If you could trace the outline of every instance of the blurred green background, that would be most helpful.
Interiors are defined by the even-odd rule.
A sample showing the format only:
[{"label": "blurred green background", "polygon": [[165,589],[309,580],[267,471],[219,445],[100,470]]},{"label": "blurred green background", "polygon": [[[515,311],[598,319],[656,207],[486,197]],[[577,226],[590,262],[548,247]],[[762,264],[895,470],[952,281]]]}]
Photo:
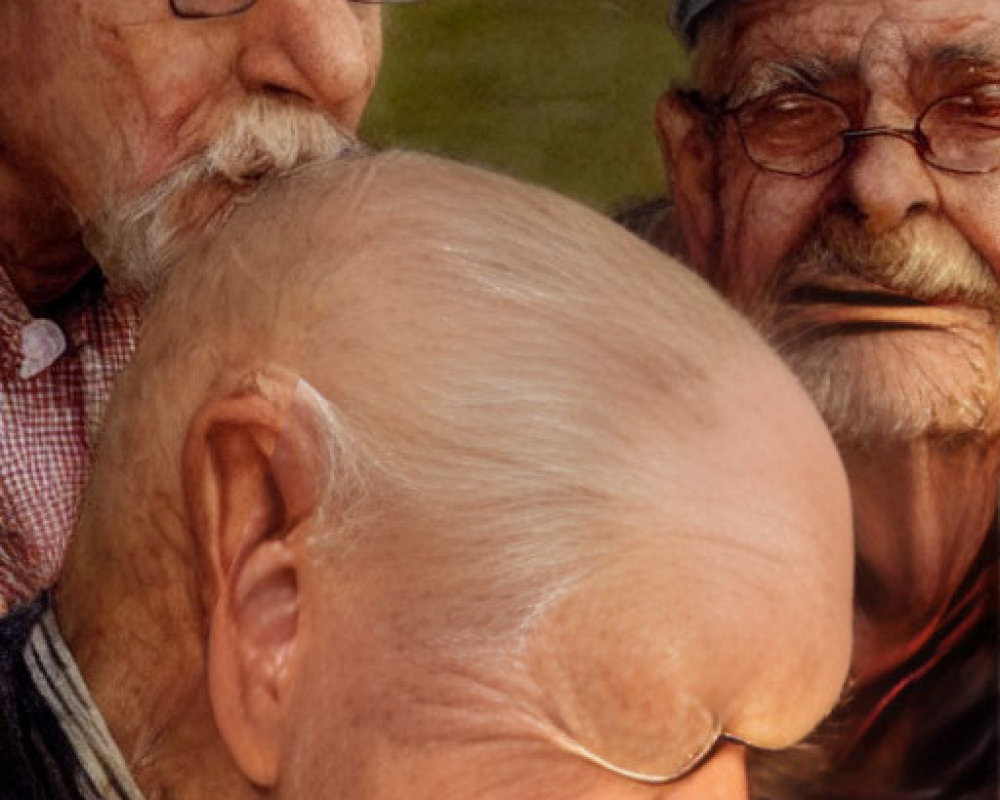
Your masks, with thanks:
[{"label": "blurred green background", "polygon": [[428,0],[414,5],[385,6],[385,55],[381,79],[365,123],[364,136],[378,146],[408,146],[489,166],[554,188],[605,211],[662,193],[663,179],[652,124],[653,104],[668,83],[685,75],[687,60],[666,25],[667,0]]}]

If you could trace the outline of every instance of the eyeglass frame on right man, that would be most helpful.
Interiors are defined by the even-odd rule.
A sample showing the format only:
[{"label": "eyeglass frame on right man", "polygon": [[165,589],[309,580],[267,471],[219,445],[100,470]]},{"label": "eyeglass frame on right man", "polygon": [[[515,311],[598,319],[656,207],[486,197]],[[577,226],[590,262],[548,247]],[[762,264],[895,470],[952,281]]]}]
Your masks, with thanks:
[{"label": "eyeglass frame on right man", "polygon": [[[784,88],[770,92],[760,97],[752,98],[732,107],[727,106],[725,98],[717,101],[708,100],[700,91],[684,90],[680,92],[681,97],[708,118],[715,134],[720,134],[723,121],[730,117],[734,120],[745,155],[755,165],[765,171],[798,178],[810,178],[836,166],[847,158],[855,142],[878,136],[891,136],[905,141],[914,147],[924,162],[936,169],[962,175],[984,175],[1000,169],[1000,123],[995,129],[996,154],[993,165],[971,169],[950,166],[940,161],[932,146],[932,137],[925,132],[923,125],[930,114],[950,102],[972,97],[971,93],[990,88],[996,93],[998,117],[1000,121],[1000,83],[986,83],[940,97],[931,102],[916,119],[913,127],[908,129],[886,126],[852,128],[848,111],[839,101],[804,87],[792,89]],[[743,115],[747,109],[771,102],[780,97],[800,97],[810,98],[838,111],[847,126],[825,142],[831,143],[836,139],[840,141],[840,152],[831,160],[824,160],[821,165],[803,170],[783,169],[766,163],[749,141]]]}]

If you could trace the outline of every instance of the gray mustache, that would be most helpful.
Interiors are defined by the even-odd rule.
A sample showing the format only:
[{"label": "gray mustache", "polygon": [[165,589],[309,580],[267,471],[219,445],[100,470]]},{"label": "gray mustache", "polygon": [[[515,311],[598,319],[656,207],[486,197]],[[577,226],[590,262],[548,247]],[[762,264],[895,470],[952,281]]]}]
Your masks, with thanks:
[{"label": "gray mustache", "polygon": [[865,281],[918,301],[961,304],[1000,313],[1000,283],[989,264],[954,227],[930,218],[911,221],[897,231],[876,236],[866,232],[857,221],[843,214],[830,214],[820,222],[801,247],[786,260],[786,266],[779,271],[774,287],[779,298],[786,298],[789,292],[824,278],[851,278]]}]

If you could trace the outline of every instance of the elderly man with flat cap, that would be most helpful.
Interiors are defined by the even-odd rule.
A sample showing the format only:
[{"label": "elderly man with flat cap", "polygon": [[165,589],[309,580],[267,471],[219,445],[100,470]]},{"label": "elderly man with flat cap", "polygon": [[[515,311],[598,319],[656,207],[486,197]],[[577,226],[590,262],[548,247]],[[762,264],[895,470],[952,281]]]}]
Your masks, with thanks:
[{"label": "elderly man with flat cap", "polygon": [[674,7],[674,24],[693,48],[693,90],[670,90],[657,106],[657,124],[672,197],[627,215],[632,226],[658,245],[681,255],[765,331],[808,389],[839,443],[853,490],[858,551],[853,692],[830,728],[822,753],[828,766],[794,767],[804,777],[783,791],[760,788],[767,797],[988,798],[997,797],[997,511],[1000,420],[998,341],[1000,246],[1000,4],[976,0],[685,0]]},{"label": "elderly man with flat cap", "polygon": [[0,208],[0,541],[0,612],[52,583],[58,571],[110,384],[133,350],[141,296],[178,243],[178,233],[201,226],[227,195],[273,169],[348,150],[376,76],[381,48],[379,0],[32,0],[0,2]]}]

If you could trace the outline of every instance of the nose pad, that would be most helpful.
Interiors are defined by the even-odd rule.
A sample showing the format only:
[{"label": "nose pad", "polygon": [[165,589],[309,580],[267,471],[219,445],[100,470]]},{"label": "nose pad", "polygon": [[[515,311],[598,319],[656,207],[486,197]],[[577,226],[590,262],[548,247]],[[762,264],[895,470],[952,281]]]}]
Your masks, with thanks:
[{"label": "nose pad", "polygon": [[247,91],[272,93],[312,105],[350,130],[355,130],[373,86],[381,54],[380,8],[376,5],[354,5],[343,0],[260,0],[240,18],[243,28],[243,41],[236,67],[237,76]]},{"label": "nose pad", "polygon": [[744,745],[731,742],[726,742],[719,746],[712,756],[696,770],[680,781],[666,788],[662,795],[662,800],[724,800],[748,800],[749,794],[746,767],[746,749]]}]

